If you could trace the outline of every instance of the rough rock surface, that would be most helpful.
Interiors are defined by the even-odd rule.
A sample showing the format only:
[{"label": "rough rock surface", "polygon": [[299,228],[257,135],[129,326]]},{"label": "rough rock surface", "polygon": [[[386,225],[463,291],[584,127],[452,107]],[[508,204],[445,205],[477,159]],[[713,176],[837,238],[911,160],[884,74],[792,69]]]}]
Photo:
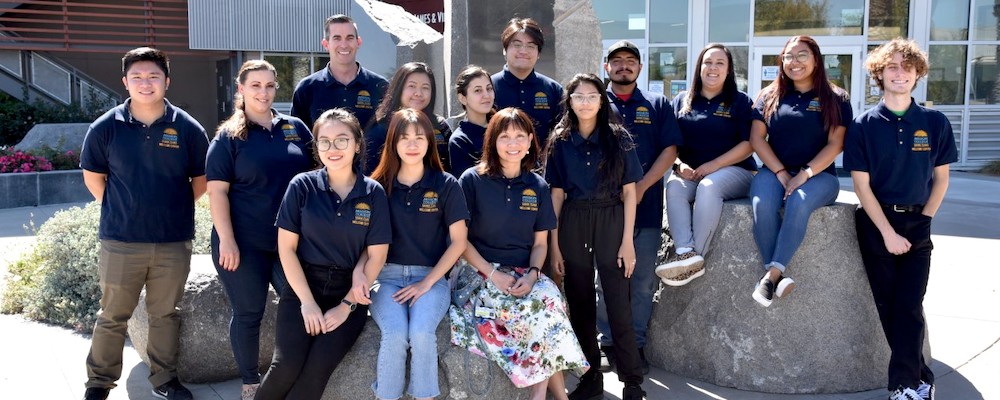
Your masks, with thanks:
[{"label": "rough rock surface", "polygon": [[[184,296],[178,308],[181,319],[180,334],[180,349],[178,371],[180,380],[193,383],[216,382],[231,379],[239,376],[229,340],[229,323],[232,309],[209,255],[195,255],[192,259],[192,267],[186,284]],[[277,298],[272,289],[261,327],[261,344],[259,362],[262,374],[270,364],[273,349],[277,304]],[[144,302],[145,296],[144,292],[129,324],[128,333],[134,347],[142,359],[148,363],[146,348],[148,340],[148,316]]]},{"label": "rough rock surface", "polygon": [[654,310],[646,352],[652,364],[674,373],[723,386],[755,391],[778,393],[833,393],[854,392],[884,387],[889,353],[859,253],[854,224],[854,204],[837,204],[817,210],[811,217],[806,237],[787,269],[786,275],[795,279],[797,286],[789,297],[775,300],[768,309],[752,300],[751,293],[764,271],[752,234],[752,212],[748,200],[725,203],[720,225],[706,259],[706,274],[684,287],[665,287]]},{"label": "rough rock surface", "polygon": [[43,124],[36,124],[14,148],[25,151],[40,148],[44,145],[63,151],[71,150],[78,154],[81,150],[84,138],[90,124],[88,123],[47,123]]},{"label": "rough rock surface", "polygon": [[556,72],[552,78],[564,85],[577,73],[598,73],[603,64],[603,48],[599,21],[593,8],[591,0],[556,0],[553,6],[554,16]]}]

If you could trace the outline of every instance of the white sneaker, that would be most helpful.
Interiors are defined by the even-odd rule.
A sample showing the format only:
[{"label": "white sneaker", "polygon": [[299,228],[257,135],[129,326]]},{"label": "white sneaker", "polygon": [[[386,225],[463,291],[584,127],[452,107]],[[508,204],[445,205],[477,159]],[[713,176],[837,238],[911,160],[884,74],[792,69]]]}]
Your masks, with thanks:
[{"label": "white sneaker", "polygon": [[920,395],[914,389],[910,388],[904,388],[901,386],[890,393],[889,400],[922,400]]},{"label": "white sneaker", "polygon": [[775,295],[780,298],[784,298],[791,293],[795,286],[795,282],[790,278],[781,275],[777,283],[775,291]]},{"label": "white sneaker", "polygon": [[929,384],[925,382],[921,381],[920,385],[916,389],[917,394],[924,400],[933,400],[934,396],[935,388],[933,384]]}]

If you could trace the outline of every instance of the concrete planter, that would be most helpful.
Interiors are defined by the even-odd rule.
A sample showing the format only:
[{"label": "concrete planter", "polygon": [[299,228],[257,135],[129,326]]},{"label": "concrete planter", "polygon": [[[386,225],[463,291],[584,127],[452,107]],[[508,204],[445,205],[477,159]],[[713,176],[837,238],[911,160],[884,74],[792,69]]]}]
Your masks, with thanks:
[{"label": "concrete planter", "polygon": [[74,202],[83,202],[93,200],[92,196],[85,186],[83,180],[82,170],[68,170],[64,171],[57,171],[26,173],[10,173],[0,174],[0,208],[10,208]]}]

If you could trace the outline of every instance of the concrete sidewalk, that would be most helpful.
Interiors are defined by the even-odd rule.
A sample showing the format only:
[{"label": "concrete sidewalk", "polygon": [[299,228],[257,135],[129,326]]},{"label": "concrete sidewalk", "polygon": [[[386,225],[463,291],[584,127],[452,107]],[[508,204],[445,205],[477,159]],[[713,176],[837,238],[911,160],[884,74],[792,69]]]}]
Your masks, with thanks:
[{"label": "concrete sidewalk", "polygon": [[[935,246],[930,282],[924,304],[928,322],[934,361],[932,367],[937,377],[937,398],[969,400],[982,399],[1000,399],[1000,385],[995,382],[1000,372],[1000,267],[1000,179],[955,172],[945,201],[934,221],[933,229]],[[82,398],[86,378],[84,363],[89,347],[89,337],[61,328],[24,320],[19,316],[2,315],[0,319],[0,327],[4,340],[0,355],[7,362],[0,364],[0,392],[3,398],[60,399]],[[679,376],[654,368],[644,384],[649,399],[844,400],[886,399],[886,391],[881,389],[849,394],[783,395],[751,392],[719,387]],[[59,209],[73,205],[0,210],[0,266],[4,266],[34,242],[21,227],[33,212],[36,225]],[[125,366],[119,388],[111,392],[111,399],[151,399],[148,370],[131,347],[125,349]],[[236,379],[220,383],[189,385],[197,399],[239,399],[240,382]],[[606,399],[617,399],[622,390],[615,374],[605,375]],[[848,202],[853,196],[849,179],[842,179],[841,199]],[[568,378],[571,387],[576,379]]]}]

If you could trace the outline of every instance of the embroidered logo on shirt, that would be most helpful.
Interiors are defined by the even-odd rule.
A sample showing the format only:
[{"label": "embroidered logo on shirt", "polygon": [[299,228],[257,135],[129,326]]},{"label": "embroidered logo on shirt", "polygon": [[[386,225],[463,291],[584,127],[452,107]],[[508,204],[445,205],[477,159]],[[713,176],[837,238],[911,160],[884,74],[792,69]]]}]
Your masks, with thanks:
[{"label": "embroidered logo on shirt", "polygon": [[931,150],[928,136],[926,131],[922,130],[918,130],[914,133],[913,140],[913,145],[911,149],[913,151],[926,152]]},{"label": "embroidered logo on shirt", "polygon": [[363,226],[369,226],[370,221],[371,213],[370,205],[364,202],[360,202],[355,205],[355,213],[354,218],[352,221],[353,224]]},{"label": "embroidered logo on shirt", "polygon": [[534,105],[534,109],[538,110],[542,109],[546,110],[550,109],[547,96],[544,92],[537,92],[534,96],[535,103]]},{"label": "embroidered logo on shirt", "polygon": [[438,145],[447,145],[449,140],[445,138],[441,130],[439,129],[434,129],[433,133],[434,133],[435,140]]},{"label": "embroidered logo on shirt", "polygon": [[809,103],[807,108],[806,111],[818,112],[822,112],[822,108],[820,104],[819,99],[818,97],[812,99]]},{"label": "embroidered logo on shirt", "polygon": [[178,133],[175,129],[171,128],[166,128],[164,131],[158,146],[168,148],[177,149],[179,148]]},{"label": "embroidered logo on shirt", "polygon": [[301,140],[295,128],[292,124],[286,124],[281,127],[285,141],[297,141]]},{"label": "embroidered logo on shirt", "polygon": [[360,109],[372,109],[371,95],[367,90],[362,90],[358,92],[357,102],[356,102],[355,108]]},{"label": "embroidered logo on shirt", "polygon": [[716,110],[715,112],[714,110],[713,116],[717,116],[727,118],[731,118],[730,107],[727,106],[725,102],[721,102]]},{"label": "embroidered logo on shirt", "polygon": [[651,124],[650,112],[648,108],[644,106],[639,106],[636,110],[635,115],[634,124]]},{"label": "embroidered logo on shirt", "polygon": [[420,212],[428,213],[439,212],[438,203],[439,197],[437,193],[433,191],[429,191],[424,194],[421,205],[419,209]]},{"label": "embroidered logo on shirt", "polygon": [[526,189],[522,191],[522,200],[519,209],[526,211],[538,211],[538,202],[537,195],[535,191],[531,189]]}]

